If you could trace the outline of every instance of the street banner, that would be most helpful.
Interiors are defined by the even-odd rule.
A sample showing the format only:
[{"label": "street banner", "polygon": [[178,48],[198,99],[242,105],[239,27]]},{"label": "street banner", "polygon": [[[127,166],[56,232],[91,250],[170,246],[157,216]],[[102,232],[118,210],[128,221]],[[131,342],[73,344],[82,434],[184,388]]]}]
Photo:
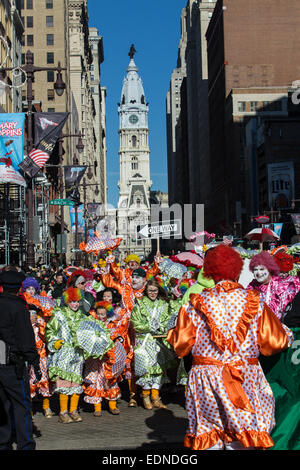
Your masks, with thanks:
[{"label": "street banner", "polygon": [[295,196],[295,187],[294,164],[291,160],[291,162],[287,161],[287,162],[267,164],[268,176],[268,183],[269,203],[269,207],[280,208],[289,207],[291,203]]},{"label": "street banner", "polygon": [[12,183],[26,187],[26,182],[20,172],[19,164],[24,160],[24,135],[25,113],[0,113],[0,183]]},{"label": "street banner", "polygon": [[[34,147],[28,155],[25,162],[21,167],[24,172],[29,176],[32,177],[43,167],[50,157],[52,153],[64,125],[70,113],[60,112],[58,113],[33,113],[34,127]],[[35,163],[32,165],[31,161]]]},{"label": "street banner", "polygon": [[[77,233],[79,233],[84,234],[85,222],[83,215],[84,208],[82,203],[81,205],[77,206],[77,216],[78,220],[77,227]],[[71,225],[71,232],[74,233],[76,232],[76,216],[75,211],[76,213],[76,207],[74,206],[69,208]]]},{"label": "street banner", "polygon": [[283,223],[274,223],[273,225],[273,229],[276,234],[280,237],[283,225]]},{"label": "street banner", "polygon": [[87,167],[85,166],[65,166],[64,168],[65,180],[66,198],[76,202],[78,205],[80,202],[80,196],[78,186],[80,182],[83,177]]},{"label": "street banner", "polygon": [[295,214],[291,214],[291,217],[293,221],[295,228],[297,236],[298,235],[300,235],[300,214],[298,213],[293,213]]}]

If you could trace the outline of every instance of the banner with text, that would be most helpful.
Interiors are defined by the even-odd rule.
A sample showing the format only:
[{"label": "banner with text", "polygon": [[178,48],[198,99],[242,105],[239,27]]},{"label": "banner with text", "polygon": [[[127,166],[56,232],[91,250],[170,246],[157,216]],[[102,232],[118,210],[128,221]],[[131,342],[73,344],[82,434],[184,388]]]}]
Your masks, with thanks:
[{"label": "banner with text", "polygon": [[0,113],[0,183],[14,183],[26,187],[26,182],[20,172],[19,164],[24,160],[24,135],[25,113]]}]

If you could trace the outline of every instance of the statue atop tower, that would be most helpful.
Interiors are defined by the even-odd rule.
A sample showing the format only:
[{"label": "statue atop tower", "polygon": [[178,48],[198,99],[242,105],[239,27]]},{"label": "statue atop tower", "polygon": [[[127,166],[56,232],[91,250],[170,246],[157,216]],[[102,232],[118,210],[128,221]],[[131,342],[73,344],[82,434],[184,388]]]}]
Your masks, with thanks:
[{"label": "statue atop tower", "polygon": [[137,51],[136,52],[135,48],[133,43],[130,48],[130,50],[128,54],[131,60],[132,58],[133,60],[134,55]]}]

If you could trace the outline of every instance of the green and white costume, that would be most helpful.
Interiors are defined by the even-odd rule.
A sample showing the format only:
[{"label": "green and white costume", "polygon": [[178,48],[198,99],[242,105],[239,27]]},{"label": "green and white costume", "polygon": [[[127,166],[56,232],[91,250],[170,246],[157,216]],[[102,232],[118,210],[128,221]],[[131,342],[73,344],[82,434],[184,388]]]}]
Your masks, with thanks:
[{"label": "green and white costume", "polygon": [[[56,386],[55,392],[67,395],[74,394],[81,394],[83,390],[82,385],[83,379],[82,375],[84,362],[87,357],[102,358],[105,353],[115,345],[111,340],[109,330],[100,322],[91,317],[87,318],[80,309],[75,312],[66,306],[53,309],[51,318],[46,327],[46,340],[48,349],[50,353],[48,357],[49,379],[60,384],[61,380],[70,382],[73,386]],[[61,348],[57,350],[54,346],[58,340],[64,340]]]},{"label": "green and white costume", "polygon": [[156,335],[166,335],[168,330],[167,325],[174,313],[166,301],[159,299],[152,301],[145,295],[142,299],[137,299],[132,311],[130,319],[136,334],[135,351],[134,359],[135,367],[135,372],[137,379],[136,384],[141,386],[144,390],[151,389],[160,389],[163,384],[169,382],[167,375],[167,370],[177,364],[174,360],[176,356],[171,346],[167,343],[165,338],[157,338]]}]

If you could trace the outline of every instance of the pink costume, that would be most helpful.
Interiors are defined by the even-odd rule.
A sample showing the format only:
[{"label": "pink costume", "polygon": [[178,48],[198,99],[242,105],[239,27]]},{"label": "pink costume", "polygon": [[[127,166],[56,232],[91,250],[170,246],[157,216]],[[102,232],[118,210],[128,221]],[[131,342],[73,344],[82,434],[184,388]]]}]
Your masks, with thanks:
[{"label": "pink costume", "polygon": [[264,284],[260,283],[254,279],[248,285],[247,289],[254,289],[260,292],[261,298],[271,309],[280,320],[288,304],[294,299],[295,295],[299,292],[300,288],[300,279],[295,276],[289,276],[285,277],[279,276],[273,276],[268,284]]},{"label": "pink costume", "polygon": [[270,355],[281,351],[291,344],[293,336],[290,330],[280,323],[268,306],[261,301],[256,290],[246,290],[238,283],[231,281],[221,281],[215,287],[198,294],[192,294],[189,303],[182,306],[179,312],[176,327],[169,331],[167,340],[180,358],[191,352],[193,359],[193,365],[189,374],[186,406],[189,422],[185,438],[184,445],[195,450],[205,450],[211,448],[222,449],[224,444],[235,443],[250,448],[268,448],[274,446],[270,433],[275,425],[274,418],[275,403],[272,391],[258,361],[259,354]]}]

